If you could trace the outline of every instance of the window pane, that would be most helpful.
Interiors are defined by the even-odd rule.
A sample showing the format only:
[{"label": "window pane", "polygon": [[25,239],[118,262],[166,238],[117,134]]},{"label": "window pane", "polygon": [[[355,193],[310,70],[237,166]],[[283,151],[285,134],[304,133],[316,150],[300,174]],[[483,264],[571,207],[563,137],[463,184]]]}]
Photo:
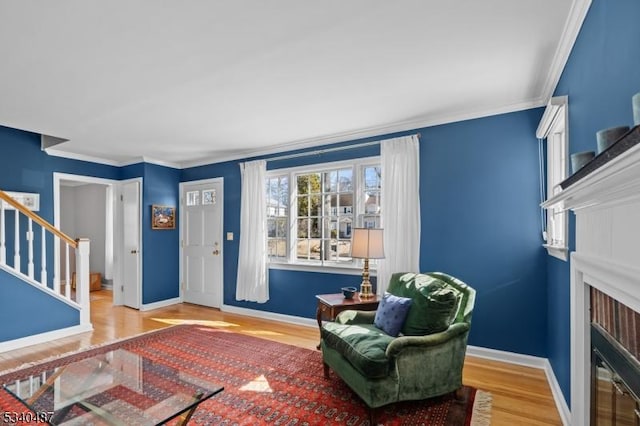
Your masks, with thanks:
[{"label": "window pane", "polygon": [[288,178],[286,177],[281,177],[280,180],[280,197],[279,197],[281,205],[285,207],[285,209],[288,209],[289,201],[289,191]]},{"label": "window pane", "polygon": [[215,205],[216,201],[216,191],[215,189],[211,189],[209,190],[203,190],[202,193],[202,204],[205,205]]},{"label": "window pane", "polygon": [[322,237],[322,229],[320,225],[320,219],[318,218],[311,218],[310,220],[309,218],[310,226],[310,235],[308,235],[312,238],[318,238]]},{"label": "window pane", "polygon": [[350,168],[344,169],[339,170],[338,183],[338,192],[347,192],[353,190],[353,170]]},{"label": "window pane", "polygon": [[298,259],[302,259],[306,260],[309,259],[309,241],[305,239],[303,240],[297,240],[296,247],[296,254]]},{"label": "window pane", "polygon": [[276,229],[276,236],[280,238],[283,238],[287,236],[287,218],[277,218],[275,227]]},{"label": "window pane", "polygon": [[287,256],[287,246],[286,239],[278,239],[277,242],[277,256],[279,257],[286,258]]},{"label": "window pane", "polygon": [[339,222],[339,228],[338,237],[342,239],[349,239],[351,238],[352,226],[352,221],[349,217],[348,219],[341,219]]},{"label": "window pane", "polygon": [[364,168],[365,190],[374,189],[379,189],[381,180],[381,167],[368,166]]},{"label": "window pane", "polygon": [[309,192],[309,179],[308,175],[299,175],[301,176],[297,176],[297,193],[300,194],[308,194]]},{"label": "window pane", "polygon": [[298,194],[302,194],[319,193],[321,190],[321,182],[319,173],[311,173],[313,174],[298,175],[297,178]]},{"label": "window pane", "polygon": [[310,208],[309,213],[310,216],[321,216],[322,214],[322,197],[319,195],[313,195],[309,197],[309,204]]},{"label": "window pane", "polygon": [[320,258],[321,249],[322,245],[322,241],[319,239],[310,239],[309,242],[309,259],[312,259],[319,260]]},{"label": "window pane", "polygon": [[194,206],[199,205],[199,200],[200,192],[198,191],[188,191],[187,194],[186,199],[187,197],[186,204],[188,206]]},{"label": "window pane", "polygon": [[275,219],[268,219],[267,222],[268,235],[266,235],[270,238],[274,238],[277,236],[276,231],[276,223]]},{"label": "window pane", "polygon": [[298,199],[297,203],[298,209],[298,216],[308,216],[309,214],[309,197],[307,196],[299,196]]},{"label": "window pane", "polygon": [[338,243],[338,260],[349,260],[351,259],[350,255],[351,251],[351,241],[349,240],[339,240]]},{"label": "window pane", "polygon": [[298,219],[297,222],[297,237],[300,238],[307,238],[309,235],[309,224],[310,220],[308,218],[304,218],[302,219]]},{"label": "window pane", "polygon": [[365,228],[379,228],[380,226],[380,220],[379,215],[363,215],[362,218],[362,224],[361,226]]},{"label": "window pane", "polygon": [[380,197],[378,191],[367,191],[365,195],[365,213],[372,213],[376,214],[380,212]]},{"label": "window pane", "polygon": [[338,191],[338,173],[337,171],[333,171],[325,174],[329,177],[329,184],[325,189],[325,191],[336,192]]},{"label": "window pane", "polygon": [[313,194],[316,193],[320,193],[322,188],[321,181],[321,177],[320,173],[309,174],[309,193]]},{"label": "window pane", "polygon": [[278,242],[278,240],[271,239],[269,240],[268,241],[268,255],[269,257],[273,257],[278,256],[277,246]]},{"label": "window pane", "polygon": [[267,226],[268,248],[268,254],[270,258],[287,258],[288,224],[289,224],[288,211],[288,200],[289,196],[288,192],[289,188],[287,175],[281,176],[267,177],[265,189],[267,198]]},{"label": "window pane", "polygon": [[347,194],[341,194],[339,197],[339,215],[348,215],[352,214],[353,208],[353,195],[354,194],[351,193]]}]

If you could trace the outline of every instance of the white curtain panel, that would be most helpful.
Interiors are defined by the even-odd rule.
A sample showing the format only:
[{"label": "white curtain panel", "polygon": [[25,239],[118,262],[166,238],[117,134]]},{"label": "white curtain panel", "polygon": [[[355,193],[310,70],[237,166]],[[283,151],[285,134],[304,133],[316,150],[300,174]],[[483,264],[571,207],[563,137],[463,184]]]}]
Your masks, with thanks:
[{"label": "white curtain panel", "polygon": [[240,164],[241,172],[241,213],[240,238],[236,292],[236,300],[241,300],[265,303],[269,298],[267,260],[266,207],[266,192],[265,188],[266,172],[266,160],[257,160]]},{"label": "white curtain panel", "polygon": [[391,275],[396,272],[419,272],[420,240],[419,162],[419,141],[417,135],[413,135],[381,141],[382,193],[381,208],[385,258],[378,261],[377,270],[377,293],[382,296],[387,288]]}]

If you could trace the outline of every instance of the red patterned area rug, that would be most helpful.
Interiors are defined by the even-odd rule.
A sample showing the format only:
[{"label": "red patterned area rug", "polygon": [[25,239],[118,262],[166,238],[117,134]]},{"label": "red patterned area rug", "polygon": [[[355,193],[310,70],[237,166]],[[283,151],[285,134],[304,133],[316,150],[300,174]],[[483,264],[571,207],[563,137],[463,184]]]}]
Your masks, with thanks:
[{"label": "red patterned area rug", "polygon": [[[0,378],[0,383],[9,383],[16,378],[66,364],[79,359],[118,348],[123,348],[165,364],[188,370],[189,374],[202,377],[224,386],[224,391],[201,404],[192,417],[190,425],[369,425],[368,411],[362,401],[333,373],[330,379],[324,378],[320,352],[199,325],[180,325],[146,334],[3,374]],[[423,401],[392,404],[378,410],[376,420],[379,425],[438,425],[457,426],[488,425],[490,421],[491,395],[465,385],[462,399],[447,396]],[[23,410],[18,401],[5,391],[0,389],[0,412]]]}]

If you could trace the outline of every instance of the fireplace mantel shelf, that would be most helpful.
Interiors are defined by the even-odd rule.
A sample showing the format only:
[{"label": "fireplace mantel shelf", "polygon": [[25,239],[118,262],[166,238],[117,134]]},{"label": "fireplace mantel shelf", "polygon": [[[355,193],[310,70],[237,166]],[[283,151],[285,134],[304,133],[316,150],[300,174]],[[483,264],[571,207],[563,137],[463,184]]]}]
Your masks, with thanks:
[{"label": "fireplace mantel shelf", "polygon": [[640,144],[632,147],[621,155],[600,167],[546,201],[540,205],[544,208],[552,208],[558,206],[564,209],[578,210],[587,207],[617,202],[622,199],[640,197]]}]

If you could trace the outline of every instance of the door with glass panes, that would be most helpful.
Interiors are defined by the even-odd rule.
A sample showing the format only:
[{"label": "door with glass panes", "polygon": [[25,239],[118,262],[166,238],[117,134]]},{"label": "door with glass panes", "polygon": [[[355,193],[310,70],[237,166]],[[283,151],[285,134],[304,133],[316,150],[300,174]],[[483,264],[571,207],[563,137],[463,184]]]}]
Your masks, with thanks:
[{"label": "door with glass panes", "polygon": [[222,201],[223,189],[223,182],[221,178],[212,180],[186,183],[182,185],[182,241],[183,249],[182,274],[183,298],[184,302],[219,308],[222,301],[223,271],[223,242],[222,238],[223,228],[223,205]]}]

